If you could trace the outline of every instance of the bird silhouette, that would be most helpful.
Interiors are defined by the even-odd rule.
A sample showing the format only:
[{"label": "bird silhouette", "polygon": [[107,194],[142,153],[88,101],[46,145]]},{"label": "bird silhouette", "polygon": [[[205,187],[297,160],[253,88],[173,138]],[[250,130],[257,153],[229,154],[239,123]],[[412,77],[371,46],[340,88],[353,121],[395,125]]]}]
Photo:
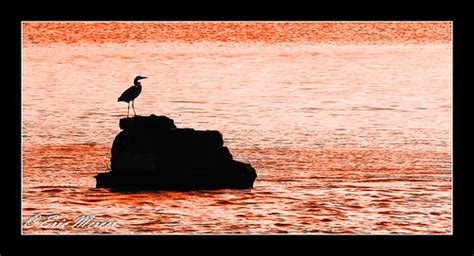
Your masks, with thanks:
[{"label": "bird silhouette", "polygon": [[132,102],[132,108],[134,112],[134,116],[136,116],[136,114],[134,106],[134,102],[135,98],[139,96],[142,90],[140,81],[138,80],[145,79],[148,77],[136,76],[134,80],[134,85],[129,88],[123,92],[121,96],[118,98],[118,102],[122,101],[128,103],[127,118],[129,117],[130,102]]}]

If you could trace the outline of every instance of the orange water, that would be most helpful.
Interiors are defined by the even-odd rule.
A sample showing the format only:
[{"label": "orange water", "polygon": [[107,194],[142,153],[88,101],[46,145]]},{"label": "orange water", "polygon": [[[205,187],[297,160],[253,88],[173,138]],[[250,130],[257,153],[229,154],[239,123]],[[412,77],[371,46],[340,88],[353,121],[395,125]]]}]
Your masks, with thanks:
[{"label": "orange water", "polygon": [[[36,214],[59,214],[67,220],[83,214],[95,214],[99,220],[115,220],[119,226],[109,229],[47,228],[35,226],[23,228],[23,233],[116,233],[120,234],[143,233],[244,233],[257,234],[280,233],[310,233],[403,234],[452,233],[451,98],[451,23],[194,23],[23,23],[23,221]],[[106,169],[113,139],[119,131],[118,119],[126,115],[126,105],[115,100],[131,84],[133,77],[139,74],[150,77],[142,82],[143,90],[135,105],[139,115],[159,114],[173,118],[178,127],[221,130],[227,145],[237,160],[252,163],[258,174],[254,189],[186,192],[122,193],[95,188],[94,175]]]}]

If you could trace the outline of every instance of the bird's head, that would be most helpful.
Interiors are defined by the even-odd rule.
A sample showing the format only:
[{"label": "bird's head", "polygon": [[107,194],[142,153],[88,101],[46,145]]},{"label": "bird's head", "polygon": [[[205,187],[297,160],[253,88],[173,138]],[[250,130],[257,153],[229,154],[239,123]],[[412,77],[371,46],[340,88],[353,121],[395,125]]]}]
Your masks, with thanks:
[{"label": "bird's head", "polygon": [[146,77],[140,76],[136,76],[136,78],[134,80],[134,84],[139,84],[139,80],[148,78]]}]

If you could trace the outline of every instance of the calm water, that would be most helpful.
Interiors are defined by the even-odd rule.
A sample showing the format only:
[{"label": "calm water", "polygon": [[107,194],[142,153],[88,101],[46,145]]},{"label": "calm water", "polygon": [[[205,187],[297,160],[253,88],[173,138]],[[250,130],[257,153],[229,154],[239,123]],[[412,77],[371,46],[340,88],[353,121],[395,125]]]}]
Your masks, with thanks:
[{"label": "calm water", "polygon": [[[23,221],[36,214],[60,214],[63,219],[72,220],[83,214],[95,214],[97,219],[118,222],[114,228],[49,228],[25,225],[23,233],[110,233],[114,234],[151,233],[243,233],[247,234],[292,233],[419,234],[452,232],[451,100],[452,60],[449,23],[392,24],[308,23],[207,23],[46,24],[30,23],[23,26]],[[166,115],[174,119],[177,126],[220,130],[235,159],[250,163],[256,168],[258,176],[253,189],[185,192],[121,193],[95,188],[94,174],[106,171],[112,142],[119,130],[118,120],[126,115],[127,105],[115,101],[121,92],[130,86],[135,75],[144,75],[143,90],[135,105],[139,115]]]}]

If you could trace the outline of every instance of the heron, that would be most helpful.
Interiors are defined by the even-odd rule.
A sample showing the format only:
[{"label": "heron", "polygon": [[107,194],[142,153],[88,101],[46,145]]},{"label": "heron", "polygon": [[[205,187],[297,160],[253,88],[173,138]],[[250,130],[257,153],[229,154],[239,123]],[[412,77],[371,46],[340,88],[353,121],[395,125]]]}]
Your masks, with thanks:
[{"label": "heron", "polygon": [[134,80],[134,85],[129,88],[123,92],[121,96],[118,98],[118,102],[122,101],[128,103],[127,118],[129,117],[130,102],[132,102],[132,108],[135,116],[136,114],[134,106],[134,102],[135,98],[139,96],[141,92],[141,85],[140,80],[142,79],[146,79],[147,77],[140,76],[136,76]]}]

